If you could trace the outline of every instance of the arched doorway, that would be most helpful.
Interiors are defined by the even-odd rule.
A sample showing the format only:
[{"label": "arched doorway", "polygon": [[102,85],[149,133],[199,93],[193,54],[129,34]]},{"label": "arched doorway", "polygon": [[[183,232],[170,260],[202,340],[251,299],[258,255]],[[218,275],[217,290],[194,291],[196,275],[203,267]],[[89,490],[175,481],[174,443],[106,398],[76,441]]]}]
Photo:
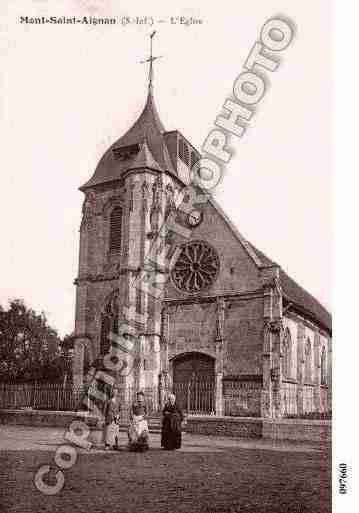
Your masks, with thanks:
[{"label": "arched doorway", "polygon": [[210,413],[215,412],[215,358],[198,352],[191,352],[180,355],[172,359],[173,379],[173,389],[180,407],[190,413]]}]

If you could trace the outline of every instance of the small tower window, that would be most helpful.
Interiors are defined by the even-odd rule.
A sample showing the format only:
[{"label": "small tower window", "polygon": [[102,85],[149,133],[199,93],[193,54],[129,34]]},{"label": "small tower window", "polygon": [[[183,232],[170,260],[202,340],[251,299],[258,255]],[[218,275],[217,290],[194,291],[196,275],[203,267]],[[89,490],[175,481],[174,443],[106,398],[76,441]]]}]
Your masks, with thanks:
[{"label": "small tower window", "polygon": [[122,207],[116,207],[111,211],[110,222],[110,249],[109,247],[111,253],[116,253],[120,252],[121,248],[122,228]]},{"label": "small tower window", "polygon": [[116,147],[112,150],[115,160],[125,161],[133,157],[139,152],[140,148],[138,144],[133,144],[135,145],[131,145],[123,147]]}]

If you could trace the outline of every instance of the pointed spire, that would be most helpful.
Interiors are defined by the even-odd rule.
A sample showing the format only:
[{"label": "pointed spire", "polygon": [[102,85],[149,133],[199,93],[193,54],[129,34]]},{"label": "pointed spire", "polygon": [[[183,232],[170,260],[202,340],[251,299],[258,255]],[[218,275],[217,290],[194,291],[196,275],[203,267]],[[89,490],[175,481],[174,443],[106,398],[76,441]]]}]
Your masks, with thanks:
[{"label": "pointed spire", "polygon": [[151,146],[151,142],[154,138],[156,139],[164,133],[165,129],[161,121],[154,101],[153,92],[153,61],[160,57],[154,57],[152,51],[152,40],[157,31],[153,31],[150,35],[150,57],[141,63],[149,63],[148,92],[145,106],[141,114],[137,120],[126,133],[126,134],[119,139],[118,144],[124,145],[147,141],[150,147]]},{"label": "pointed spire", "polygon": [[[178,177],[176,163],[172,161],[172,154],[170,155],[171,148],[167,145],[166,130],[160,119],[154,100],[153,89],[153,62],[160,56],[153,56],[152,47],[153,40],[156,30],[150,34],[150,56],[142,63],[149,63],[148,88],[146,103],[139,117],[124,135],[117,140],[107,151],[103,156],[98,165],[92,178],[79,189],[84,190],[91,186],[115,180],[121,177],[125,173],[130,170],[148,168],[156,171],[167,172]],[[121,148],[136,145],[140,146],[140,150],[135,157],[121,160],[114,157]]]},{"label": "pointed spire", "polygon": [[157,171],[164,172],[160,166],[154,158],[151,152],[148,147],[146,140],[142,145],[140,151],[136,156],[127,170],[141,169],[145,168],[150,169]]}]

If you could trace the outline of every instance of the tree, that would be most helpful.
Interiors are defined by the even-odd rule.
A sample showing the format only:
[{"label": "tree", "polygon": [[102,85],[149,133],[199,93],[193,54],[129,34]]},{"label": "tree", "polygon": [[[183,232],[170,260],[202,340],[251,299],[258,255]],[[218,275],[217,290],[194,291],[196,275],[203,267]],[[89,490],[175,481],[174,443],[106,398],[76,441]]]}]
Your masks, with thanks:
[{"label": "tree", "polygon": [[38,314],[32,309],[27,307],[23,300],[17,299],[11,301],[7,311],[0,304],[0,381],[23,381],[38,380],[57,381],[61,376],[61,369],[59,363],[61,341],[56,331],[49,326],[45,313]]}]

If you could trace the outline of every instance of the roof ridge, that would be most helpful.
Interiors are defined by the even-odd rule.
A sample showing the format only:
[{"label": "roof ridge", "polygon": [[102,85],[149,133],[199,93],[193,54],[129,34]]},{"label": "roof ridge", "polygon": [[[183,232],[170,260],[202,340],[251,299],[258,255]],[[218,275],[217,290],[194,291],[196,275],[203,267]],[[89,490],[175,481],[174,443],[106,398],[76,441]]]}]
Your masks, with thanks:
[{"label": "roof ridge", "polygon": [[[212,205],[223,218],[231,230],[234,235],[241,244],[251,258],[258,267],[262,267],[266,266],[262,262],[260,258],[257,254],[253,245],[246,240],[242,235],[234,224],[228,217],[213,197],[213,196],[209,195],[209,201]],[[272,262],[271,265],[279,265]]]},{"label": "roof ridge", "polygon": [[284,271],[280,265],[273,261],[246,239],[242,235],[234,224],[227,216],[212,196],[209,196],[209,201],[215,209],[222,217],[234,235],[248,254],[252,259],[258,268],[263,268],[276,266],[279,270],[280,283],[282,287],[283,294],[299,307],[303,309],[311,315],[318,322],[331,332],[331,314],[312,294],[294,280]]},{"label": "roof ridge", "polygon": [[331,315],[331,312],[310,292],[305,289],[304,286],[299,283],[294,279],[281,267],[280,266],[280,271],[289,279],[299,288],[306,294],[310,296],[318,305],[330,315]]}]

